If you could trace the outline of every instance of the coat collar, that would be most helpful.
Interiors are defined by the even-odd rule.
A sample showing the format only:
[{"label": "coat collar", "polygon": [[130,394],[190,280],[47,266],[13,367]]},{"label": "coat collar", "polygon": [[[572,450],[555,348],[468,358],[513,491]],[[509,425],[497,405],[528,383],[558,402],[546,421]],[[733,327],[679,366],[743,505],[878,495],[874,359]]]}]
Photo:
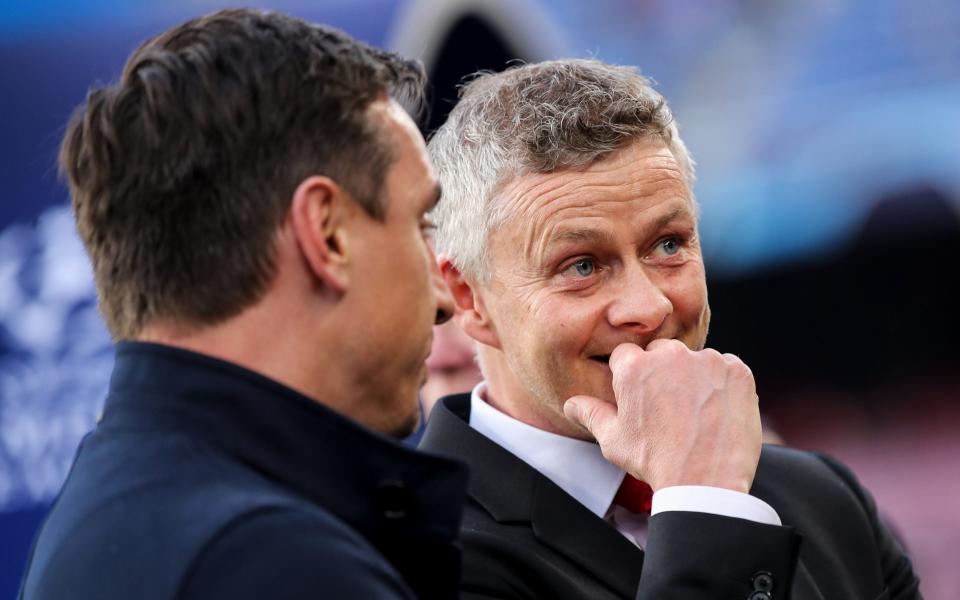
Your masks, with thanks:
[{"label": "coat collar", "polygon": [[383,551],[383,545],[412,536],[440,546],[453,545],[458,535],[467,478],[467,468],[460,462],[419,452],[369,430],[284,385],[231,363],[168,346],[135,342],[119,343],[109,393],[98,430],[167,431],[186,434],[215,448],[266,477],[326,508],[362,533]]},{"label": "coat collar", "polygon": [[467,494],[479,504],[499,523],[529,522],[533,532],[539,541],[581,566],[623,597],[633,597],[636,591],[643,563],[643,553],[606,522],[598,517],[540,473],[469,426],[470,394],[463,394],[442,399],[434,408],[420,447],[437,453],[451,455],[466,461],[472,470]]}]

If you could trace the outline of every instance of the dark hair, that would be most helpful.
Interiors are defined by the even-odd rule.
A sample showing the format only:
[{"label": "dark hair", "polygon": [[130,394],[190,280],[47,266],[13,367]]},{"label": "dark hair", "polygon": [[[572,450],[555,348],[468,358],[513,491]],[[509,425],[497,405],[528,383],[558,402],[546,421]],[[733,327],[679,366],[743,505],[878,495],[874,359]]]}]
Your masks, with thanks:
[{"label": "dark hair", "polygon": [[93,262],[101,310],[115,339],[135,336],[145,325],[158,317],[193,324],[212,324],[234,315],[260,298],[275,272],[274,238],[298,183],[313,174],[325,174],[338,182],[373,217],[382,218],[385,211],[380,194],[385,172],[393,160],[392,147],[366,115],[371,102],[389,95],[420,106],[424,74],[420,64],[362,44],[339,31],[274,12],[226,10],[184,23],[144,43],[128,60],[119,83],[91,91],[68,125],[59,162],[69,182],[78,230]]}]

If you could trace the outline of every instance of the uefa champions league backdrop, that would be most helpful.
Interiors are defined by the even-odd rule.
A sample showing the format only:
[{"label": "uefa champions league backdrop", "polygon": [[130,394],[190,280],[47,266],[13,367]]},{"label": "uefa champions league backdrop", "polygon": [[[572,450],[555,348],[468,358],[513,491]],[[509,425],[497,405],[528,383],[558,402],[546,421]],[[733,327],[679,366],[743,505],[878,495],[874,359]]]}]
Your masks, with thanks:
[{"label": "uefa champions league backdrop", "polygon": [[[445,0],[297,1],[255,3],[340,27],[360,39],[422,58],[437,80],[450,75],[449,63],[461,57],[455,76],[503,64],[488,64],[495,45],[501,55],[536,60],[566,56],[593,56],[609,62],[640,65],[672,102],[685,139],[698,161],[703,244],[713,277],[734,278],[829,254],[845,244],[865,221],[880,197],[919,187],[933,191],[946,222],[957,217],[960,181],[960,4],[951,1],[911,0],[786,1],[766,10],[757,3],[709,0],[633,1]],[[78,443],[97,420],[113,359],[112,343],[97,312],[90,266],[75,232],[67,192],[56,171],[56,154],[65,123],[90,86],[115,80],[126,57],[143,39],[185,19],[229,4],[217,1],[124,2],[117,0],[18,2],[3,0],[0,15],[0,456],[0,598],[15,594],[30,539],[63,481]],[[441,89],[434,111],[447,111],[454,95]],[[480,34],[463,23],[483,22]]]}]

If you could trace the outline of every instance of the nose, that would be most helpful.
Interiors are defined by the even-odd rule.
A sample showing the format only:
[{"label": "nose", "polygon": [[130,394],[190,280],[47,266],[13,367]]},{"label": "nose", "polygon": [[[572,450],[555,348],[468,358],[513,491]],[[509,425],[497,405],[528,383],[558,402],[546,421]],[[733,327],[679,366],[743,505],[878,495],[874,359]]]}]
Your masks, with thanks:
[{"label": "nose", "polygon": [[452,318],[454,311],[454,302],[452,294],[444,280],[432,250],[430,256],[430,270],[431,284],[437,307],[435,318],[435,324],[439,325],[448,321]]},{"label": "nose", "polygon": [[646,271],[642,265],[632,265],[624,272],[622,285],[618,291],[617,296],[608,309],[608,320],[614,327],[631,329],[639,333],[650,333],[656,331],[673,311],[673,304],[659,284]]}]

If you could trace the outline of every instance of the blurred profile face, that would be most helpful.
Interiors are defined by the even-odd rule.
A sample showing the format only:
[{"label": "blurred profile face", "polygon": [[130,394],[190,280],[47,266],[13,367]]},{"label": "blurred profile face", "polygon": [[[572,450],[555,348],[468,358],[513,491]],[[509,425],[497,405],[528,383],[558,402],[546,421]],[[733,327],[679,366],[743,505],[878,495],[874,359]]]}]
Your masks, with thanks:
[{"label": "blurred profile face", "polygon": [[434,335],[431,353],[427,360],[429,375],[426,383],[421,390],[421,398],[425,414],[429,414],[437,400],[446,395],[470,391],[482,378],[476,359],[474,341],[453,321],[434,327]]},{"label": "blurred profile face", "polygon": [[432,249],[427,240],[429,225],[425,215],[440,197],[437,179],[427,157],[424,141],[415,125],[399,105],[392,101],[376,103],[371,110],[372,118],[381,120],[386,139],[393,145],[395,159],[386,175],[383,190],[386,212],[383,222],[365,215],[360,217],[360,234],[350,250],[357,264],[347,295],[352,294],[358,315],[354,342],[365,366],[358,375],[357,390],[371,414],[366,422],[375,423],[375,429],[402,437],[415,430],[419,417],[418,390],[427,378],[425,360],[430,352],[432,331],[439,309],[452,313],[452,301],[440,276]]},{"label": "blurred profile face", "polygon": [[675,338],[694,350],[704,347],[709,321],[706,284],[692,196],[678,164],[662,140],[638,140],[586,168],[543,174],[523,175],[505,185],[499,197],[509,216],[489,238],[492,280],[476,292],[488,315],[500,348],[481,348],[491,402],[514,417],[537,427],[577,438],[585,434],[564,418],[561,405],[572,395],[587,394],[613,401],[612,379],[607,360],[619,343],[630,342],[643,346],[656,338]]}]

